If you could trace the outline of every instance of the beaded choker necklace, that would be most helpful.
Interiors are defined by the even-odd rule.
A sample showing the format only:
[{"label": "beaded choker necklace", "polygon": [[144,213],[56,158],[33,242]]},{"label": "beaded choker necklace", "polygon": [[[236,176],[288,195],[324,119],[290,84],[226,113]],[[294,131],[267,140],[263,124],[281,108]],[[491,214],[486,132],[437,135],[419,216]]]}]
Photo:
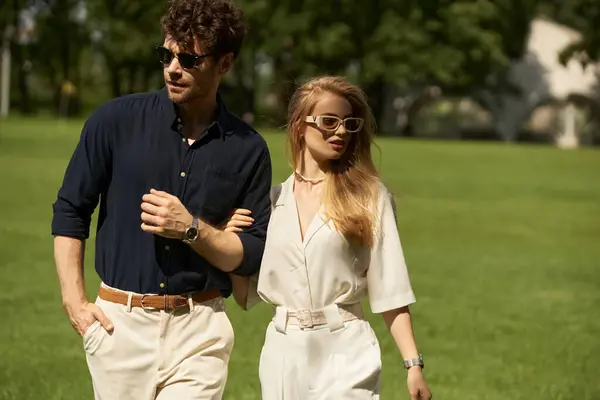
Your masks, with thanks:
[{"label": "beaded choker necklace", "polygon": [[307,178],[300,174],[300,173],[296,171],[295,174],[300,180],[315,184],[324,181],[325,177],[317,178]]}]

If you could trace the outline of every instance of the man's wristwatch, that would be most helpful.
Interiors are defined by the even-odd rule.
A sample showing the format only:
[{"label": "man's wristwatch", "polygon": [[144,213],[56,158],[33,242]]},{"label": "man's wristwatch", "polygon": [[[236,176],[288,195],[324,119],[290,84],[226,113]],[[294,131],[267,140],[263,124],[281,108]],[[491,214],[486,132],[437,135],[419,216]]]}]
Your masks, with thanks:
[{"label": "man's wristwatch", "polygon": [[424,368],[424,364],[423,357],[420,353],[417,359],[414,359],[404,360],[404,368],[408,369],[414,366],[420,366],[422,370]]},{"label": "man's wristwatch", "polygon": [[186,230],[182,239],[184,243],[189,244],[195,241],[198,237],[198,231],[199,219],[196,217],[194,217],[192,223]]}]

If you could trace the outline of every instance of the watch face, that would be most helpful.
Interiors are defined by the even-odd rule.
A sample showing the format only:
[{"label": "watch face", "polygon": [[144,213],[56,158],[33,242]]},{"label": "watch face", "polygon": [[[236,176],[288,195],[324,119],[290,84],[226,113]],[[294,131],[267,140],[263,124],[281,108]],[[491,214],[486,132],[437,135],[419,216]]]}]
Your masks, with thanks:
[{"label": "watch face", "polygon": [[191,227],[187,230],[186,235],[186,239],[189,240],[195,240],[198,234],[198,230],[196,228],[192,227]]}]

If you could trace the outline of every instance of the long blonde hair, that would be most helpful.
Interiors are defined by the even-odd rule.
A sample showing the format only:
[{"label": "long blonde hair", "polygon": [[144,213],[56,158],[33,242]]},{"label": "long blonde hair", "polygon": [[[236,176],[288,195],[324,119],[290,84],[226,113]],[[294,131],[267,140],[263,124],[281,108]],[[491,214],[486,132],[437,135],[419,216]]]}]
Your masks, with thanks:
[{"label": "long blonde hair", "polygon": [[335,94],[348,100],[352,107],[354,117],[364,118],[364,124],[362,130],[352,134],[346,151],[339,160],[331,160],[331,169],[324,187],[323,198],[326,216],[332,220],[336,229],[352,242],[356,242],[367,247],[372,247],[374,242],[374,230],[377,217],[375,213],[379,192],[380,178],[372,160],[371,149],[377,127],[374,117],[362,90],[342,77],[330,76],[324,76],[311,79],[295,91],[289,103],[287,136],[292,165],[295,171],[300,167],[305,146],[303,134],[306,128],[305,119],[313,110],[322,94],[327,93]]}]

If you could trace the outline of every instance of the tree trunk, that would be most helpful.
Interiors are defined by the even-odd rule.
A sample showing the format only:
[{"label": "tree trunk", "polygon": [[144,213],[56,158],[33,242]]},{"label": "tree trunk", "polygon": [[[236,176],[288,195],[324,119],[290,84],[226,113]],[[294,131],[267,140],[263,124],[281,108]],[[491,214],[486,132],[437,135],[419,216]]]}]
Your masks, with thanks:
[{"label": "tree trunk", "polygon": [[73,82],[75,86],[76,90],[72,96],[72,106],[71,113],[78,116],[81,112],[83,107],[82,103],[83,95],[83,90],[81,69],[79,59],[81,55],[81,51],[77,51],[77,59],[75,65],[73,76]]},{"label": "tree trunk", "polygon": [[17,47],[18,49],[17,54],[17,65],[19,65],[17,80],[20,96],[19,108],[22,114],[31,114],[33,110],[32,109],[29,86],[29,81],[31,69],[31,63],[28,56],[28,48],[25,44]]},{"label": "tree trunk", "polygon": [[10,105],[10,83],[11,61],[11,46],[12,36],[14,28],[10,25],[8,25],[3,33],[1,64],[2,69],[1,73],[0,92],[0,118],[4,118],[8,117]]},{"label": "tree trunk", "polygon": [[129,66],[128,71],[128,87],[129,85],[128,92],[131,93],[135,93],[136,91],[137,65],[133,64]]},{"label": "tree trunk", "polygon": [[288,48],[282,49],[280,53],[275,59],[274,66],[275,88],[276,103],[275,108],[275,122],[278,126],[286,124],[287,110],[290,99],[297,87],[296,79],[298,78],[297,69],[295,69],[291,60],[291,45],[295,40],[287,40],[290,44]]},{"label": "tree trunk", "polygon": [[248,57],[244,59],[239,58],[233,71],[236,83],[235,88],[236,98],[241,99],[237,105],[243,119],[248,123],[253,124],[255,121],[256,114],[255,105],[255,87],[256,83],[255,62],[255,48],[248,49]]},{"label": "tree trunk", "polygon": [[368,100],[373,112],[374,117],[378,124],[382,123],[381,119],[383,114],[383,110],[384,94],[385,84],[382,78],[377,78],[375,81],[367,85],[366,84],[365,93],[367,94]]},{"label": "tree trunk", "polygon": [[[70,78],[71,62],[71,42],[69,39],[69,30],[65,28],[69,25],[67,21],[60,21],[66,25],[60,34],[61,39],[60,42],[60,61],[62,76],[58,84],[57,92],[58,92],[56,108],[60,114],[63,113],[65,114],[60,116],[65,116],[69,114],[69,105],[64,102],[70,100],[69,96],[62,92],[64,92],[66,85]],[[58,7],[57,13],[68,13],[68,7],[65,1],[62,1]]]},{"label": "tree trunk", "polygon": [[113,98],[116,98],[121,96],[122,95],[121,88],[121,80],[120,73],[121,69],[115,66],[108,63],[109,74],[110,76],[111,86]]},{"label": "tree trunk", "polygon": [[142,91],[151,91],[155,89],[151,87],[151,82],[152,72],[148,67],[144,65],[142,69],[141,76],[141,85]]}]

